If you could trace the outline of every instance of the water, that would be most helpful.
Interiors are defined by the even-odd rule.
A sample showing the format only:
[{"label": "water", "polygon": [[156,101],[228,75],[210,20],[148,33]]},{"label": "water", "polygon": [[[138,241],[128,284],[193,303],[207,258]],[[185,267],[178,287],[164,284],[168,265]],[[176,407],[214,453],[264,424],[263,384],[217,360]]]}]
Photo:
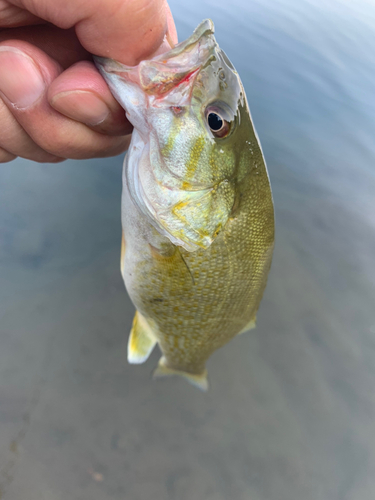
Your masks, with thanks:
[{"label": "water", "polygon": [[66,162],[61,165],[39,165],[21,160],[0,167],[0,497],[7,500],[65,500],[150,499],[177,500],[373,500],[375,496],[375,197],[375,96],[375,6],[371,1],[271,0],[234,0],[220,5],[212,0],[171,1],[181,40],[205,17],[213,17],[218,40],[241,74],[268,164],[274,192],[277,226],[277,243],[267,291],[259,313],[257,329],[233,341],[208,361],[211,390],[205,395],[180,380],[150,381],[150,374],[158,359],[157,351],[145,365],[133,368],[126,363],[126,339],[133,313],[119,274],[121,159]]}]

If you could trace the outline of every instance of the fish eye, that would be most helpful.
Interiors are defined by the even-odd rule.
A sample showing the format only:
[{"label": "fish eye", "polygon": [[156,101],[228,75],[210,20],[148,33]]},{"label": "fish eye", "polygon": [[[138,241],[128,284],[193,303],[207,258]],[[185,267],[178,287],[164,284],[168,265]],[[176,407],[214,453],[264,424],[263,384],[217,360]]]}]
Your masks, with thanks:
[{"label": "fish eye", "polygon": [[222,138],[228,135],[230,128],[230,123],[225,120],[219,113],[216,109],[208,109],[206,113],[206,117],[208,125],[211,131],[215,137]]},{"label": "fish eye", "polygon": [[223,127],[224,123],[224,121],[220,115],[216,113],[212,112],[210,113],[209,113],[207,118],[210,129],[214,132],[218,132]]}]

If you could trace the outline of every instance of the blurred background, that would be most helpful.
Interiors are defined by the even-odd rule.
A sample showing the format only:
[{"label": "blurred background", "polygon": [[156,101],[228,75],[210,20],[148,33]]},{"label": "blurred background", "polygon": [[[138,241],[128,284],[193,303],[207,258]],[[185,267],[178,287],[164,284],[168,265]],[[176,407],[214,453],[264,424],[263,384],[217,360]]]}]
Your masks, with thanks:
[{"label": "blurred background", "polygon": [[8,500],[124,500],[250,500],[373,500],[375,496],[375,100],[375,3],[367,0],[232,0],[228,3],[210,0],[170,1],[181,41],[186,38],[203,18],[210,17],[215,21],[217,39],[241,75],[270,172],[276,211],[276,247],[269,282],[259,313],[257,329],[238,337],[208,361],[211,389],[206,395],[178,378],[154,382],[150,378],[159,356],[157,349],[145,365],[129,366],[126,360],[126,345],[134,311],[120,278],[120,204],[122,159],[70,161],[57,165],[41,165],[20,159],[0,166],[0,498]]}]

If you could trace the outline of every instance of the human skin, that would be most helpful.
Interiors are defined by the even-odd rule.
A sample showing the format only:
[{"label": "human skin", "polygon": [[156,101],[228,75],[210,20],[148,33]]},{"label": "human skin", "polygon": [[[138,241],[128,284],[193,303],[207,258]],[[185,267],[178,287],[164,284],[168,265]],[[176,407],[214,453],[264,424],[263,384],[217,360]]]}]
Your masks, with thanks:
[{"label": "human skin", "polygon": [[174,44],[178,40],[172,16],[165,0],[65,0],[61,3],[54,0],[0,0],[0,163],[9,162],[18,156],[39,162],[58,162],[68,158],[80,159],[113,156],[126,150],[130,141],[132,127],[126,119],[123,110],[112,96],[105,82],[91,61],[91,54],[112,58],[128,65],[134,65],[158,52],[167,33]]}]

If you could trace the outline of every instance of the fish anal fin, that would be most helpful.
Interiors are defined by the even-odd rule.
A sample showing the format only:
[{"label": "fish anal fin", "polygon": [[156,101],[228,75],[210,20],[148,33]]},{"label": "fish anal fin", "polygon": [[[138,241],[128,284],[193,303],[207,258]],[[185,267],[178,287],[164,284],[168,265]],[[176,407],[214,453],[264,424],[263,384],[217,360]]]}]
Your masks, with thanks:
[{"label": "fish anal fin", "polygon": [[153,349],[157,341],[151,328],[144,317],[137,310],[133,321],[133,325],[130,334],[128,344],[128,362],[132,364],[140,364],[146,361]]},{"label": "fish anal fin", "polygon": [[172,369],[166,365],[166,361],[163,356],[159,361],[159,363],[153,374],[154,379],[163,377],[168,376],[172,376],[177,375],[182,377],[188,381],[191,384],[203,391],[207,391],[209,387],[207,376],[207,370],[204,370],[202,374],[194,374],[180,370]]},{"label": "fish anal fin", "polygon": [[241,334],[253,329],[256,327],[256,316],[254,316],[250,321],[238,334]]}]

